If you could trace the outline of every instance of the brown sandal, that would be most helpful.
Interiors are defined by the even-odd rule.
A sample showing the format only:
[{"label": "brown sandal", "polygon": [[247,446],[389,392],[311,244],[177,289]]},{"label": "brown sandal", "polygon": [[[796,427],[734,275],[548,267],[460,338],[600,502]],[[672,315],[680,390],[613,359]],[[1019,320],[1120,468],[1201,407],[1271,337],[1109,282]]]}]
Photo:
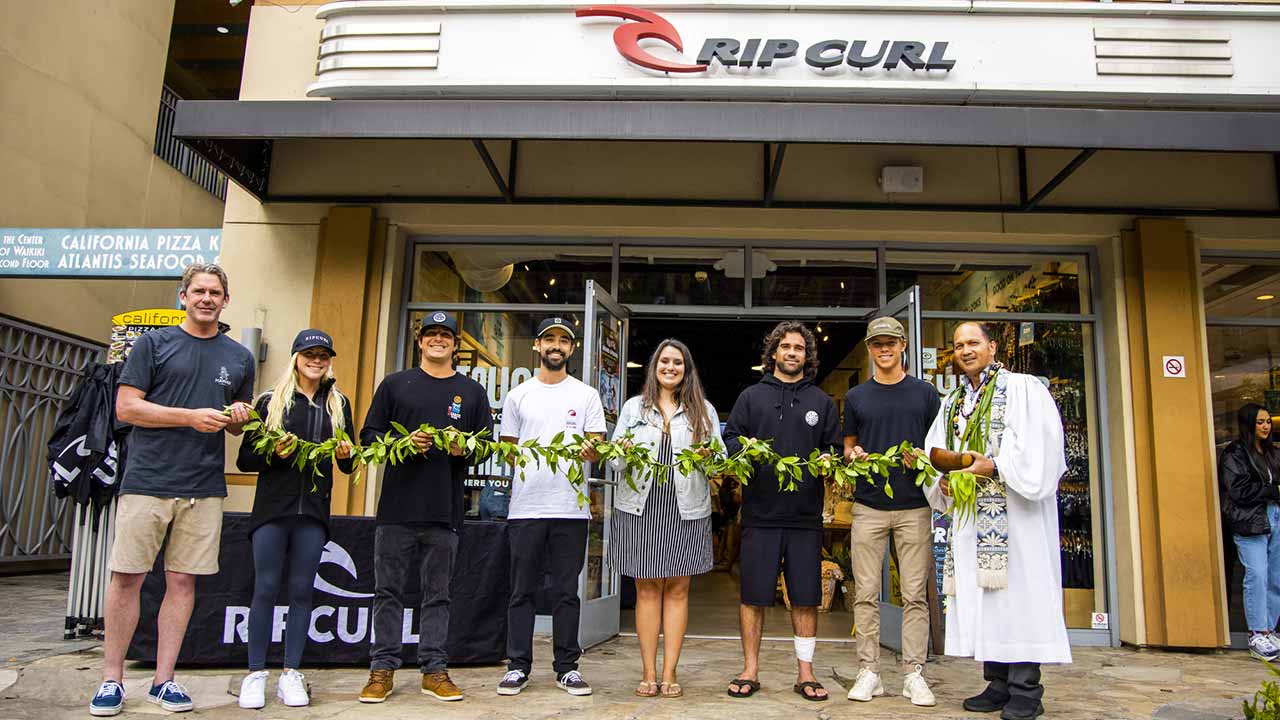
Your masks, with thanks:
[{"label": "brown sandal", "polygon": [[[741,698],[749,698],[761,689],[760,683],[756,680],[740,678],[734,678],[729,683],[730,687],[728,688],[727,693],[730,697]],[[737,686],[739,690],[735,691],[732,686]]]},{"label": "brown sandal", "polygon": [[[819,683],[814,681],[806,681],[795,684],[793,687],[794,692],[800,695],[807,700],[816,702],[829,700],[830,694],[820,695],[816,694],[819,689],[825,692],[825,688]],[[812,690],[812,694],[805,691]]]},{"label": "brown sandal", "polygon": [[683,692],[681,686],[677,683],[659,683],[661,697],[668,698],[678,698],[683,696]]},{"label": "brown sandal", "polygon": [[635,695],[641,697],[656,697],[660,691],[660,683],[647,681],[641,681],[635,690]]}]

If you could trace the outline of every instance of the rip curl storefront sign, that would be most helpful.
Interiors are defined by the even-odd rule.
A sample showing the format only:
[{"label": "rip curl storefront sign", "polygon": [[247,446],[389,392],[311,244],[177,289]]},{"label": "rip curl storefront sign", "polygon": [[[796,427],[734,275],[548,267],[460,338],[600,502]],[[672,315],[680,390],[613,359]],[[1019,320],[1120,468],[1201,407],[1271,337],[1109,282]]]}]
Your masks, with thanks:
[{"label": "rip curl storefront sign", "polygon": [[559,98],[757,98],[778,97],[845,98],[855,89],[866,99],[897,94],[908,88],[966,96],[961,51],[982,32],[973,22],[967,31],[954,25],[963,17],[936,17],[832,8],[801,12],[783,4],[731,9],[713,5],[682,4],[678,7],[550,3],[529,6],[480,2],[426,3],[403,0],[377,3],[338,2],[323,6],[316,15],[324,20],[315,80],[307,89],[308,96],[337,98],[510,97]]},{"label": "rip curl storefront sign", "polygon": [[[754,38],[713,37],[705,40],[694,65],[660,58],[639,45],[644,38],[661,40],[679,52],[684,51],[680,33],[666,18],[654,12],[628,6],[610,5],[583,8],[576,12],[577,17],[613,17],[634,21],[620,26],[613,32],[613,39],[619,53],[630,62],[640,67],[667,73],[707,73],[714,63],[726,68],[767,69],[796,57],[801,47],[800,41],[790,38]],[[926,43],[914,40],[882,40],[876,50],[868,50],[868,40],[827,39],[811,44],[803,54],[804,64],[822,72],[844,65],[861,70],[871,68],[951,71],[956,61],[945,58],[949,42]]]}]

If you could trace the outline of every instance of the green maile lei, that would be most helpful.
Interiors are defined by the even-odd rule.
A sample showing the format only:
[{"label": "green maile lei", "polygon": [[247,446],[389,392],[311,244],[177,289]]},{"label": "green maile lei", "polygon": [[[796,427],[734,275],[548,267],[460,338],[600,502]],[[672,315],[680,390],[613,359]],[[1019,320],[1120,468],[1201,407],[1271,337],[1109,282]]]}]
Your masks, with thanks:
[{"label": "green maile lei", "polygon": [[[947,417],[947,449],[986,454],[989,437],[991,409],[996,387],[996,376],[1001,368],[994,365],[982,384],[977,404],[963,432],[958,434],[960,412],[963,401],[963,386],[957,389]],[[948,482],[953,501],[953,516],[957,524],[961,525],[976,517],[976,505],[978,475],[969,471],[956,470],[948,473]]]},{"label": "green maile lei", "polygon": [[[669,464],[658,462],[650,446],[634,443],[631,433],[613,442],[560,432],[544,443],[534,439],[518,442],[489,439],[487,430],[468,432],[451,427],[439,428],[424,423],[414,430],[392,421],[392,428],[366,446],[358,445],[348,433],[338,429],[332,438],[316,443],[293,436],[293,449],[285,460],[298,471],[321,477],[321,463],[335,460],[338,445],[344,441],[352,444],[351,459],[356,467],[351,477],[352,485],[359,484],[368,465],[399,465],[421,455],[411,436],[415,431],[428,434],[435,449],[460,448],[470,464],[479,464],[495,457],[517,469],[521,480],[530,464],[544,465],[556,473],[562,472],[577,492],[580,505],[587,503],[585,474],[580,455],[589,448],[599,454],[599,462],[620,461],[626,466],[622,478],[632,490],[638,490],[637,482],[667,483],[675,469],[687,476],[698,470],[707,476],[732,475],[746,485],[758,467],[773,467],[782,491],[795,491],[807,468],[813,476],[831,478],[838,487],[852,489],[859,482],[880,485],[887,496],[893,498],[893,488],[887,481],[891,468],[899,466],[916,473],[915,485],[930,485],[940,474],[908,441],[862,459],[848,460],[814,450],[807,459],[792,455],[782,456],[774,451],[769,440],[742,436],[739,450],[730,454],[716,438],[680,450]],[[280,459],[275,454],[276,445],[292,434],[282,429],[268,427],[256,410],[250,410],[250,420],[243,428],[254,452],[272,462]]]}]

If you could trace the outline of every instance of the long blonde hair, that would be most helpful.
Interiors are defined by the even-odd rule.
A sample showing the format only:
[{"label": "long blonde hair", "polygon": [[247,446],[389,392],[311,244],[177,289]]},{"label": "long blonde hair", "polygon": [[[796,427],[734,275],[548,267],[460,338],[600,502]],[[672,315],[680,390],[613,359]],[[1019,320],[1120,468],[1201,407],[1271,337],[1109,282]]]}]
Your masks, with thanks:
[{"label": "long blonde hair", "polygon": [[[291,412],[298,386],[296,365],[301,353],[293,353],[287,368],[278,378],[271,390],[264,393],[258,399],[270,395],[267,410],[266,426],[271,430],[282,429],[283,419]],[[337,388],[331,360],[330,366],[321,382],[329,381],[334,382],[327,396],[327,408],[330,418],[334,435],[345,428],[345,420],[343,409],[346,399]]]}]

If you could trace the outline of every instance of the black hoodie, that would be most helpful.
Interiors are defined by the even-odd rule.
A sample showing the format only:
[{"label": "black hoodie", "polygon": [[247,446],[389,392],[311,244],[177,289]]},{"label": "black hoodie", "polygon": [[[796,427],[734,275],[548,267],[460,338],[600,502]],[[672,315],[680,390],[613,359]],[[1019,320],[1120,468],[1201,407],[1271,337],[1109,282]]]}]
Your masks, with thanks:
[{"label": "black hoodie", "polygon": [[[333,481],[333,462],[326,459],[317,463],[318,474],[310,470],[300,472],[292,464],[293,458],[280,459],[273,453],[267,456],[255,454],[251,437],[241,442],[236,467],[243,472],[257,472],[258,476],[250,521],[249,535],[267,522],[296,515],[310,516],[329,529]],[[328,396],[333,390],[333,381],[325,378],[314,396],[314,402],[300,392],[296,392],[292,408],[281,424],[283,429],[308,442],[323,442],[333,436],[332,423],[328,409]],[[268,406],[272,395],[269,391],[259,398],[255,407],[264,422],[268,417]],[[343,402],[344,427],[349,435],[353,434],[350,402]],[[347,458],[336,461],[342,473],[351,474],[354,469],[354,460]]]},{"label": "black hoodie", "polygon": [[[728,419],[723,436],[728,451],[733,454],[741,448],[740,437],[750,437],[771,440],[774,451],[783,456],[794,455],[806,460],[814,449],[835,453],[842,443],[839,417],[832,399],[808,378],[792,383],[785,383],[770,373],[740,394]],[[824,481],[805,472],[795,491],[781,491],[773,466],[756,467],[755,474],[743,488],[742,527],[777,527],[821,529],[824,492]]]}]

